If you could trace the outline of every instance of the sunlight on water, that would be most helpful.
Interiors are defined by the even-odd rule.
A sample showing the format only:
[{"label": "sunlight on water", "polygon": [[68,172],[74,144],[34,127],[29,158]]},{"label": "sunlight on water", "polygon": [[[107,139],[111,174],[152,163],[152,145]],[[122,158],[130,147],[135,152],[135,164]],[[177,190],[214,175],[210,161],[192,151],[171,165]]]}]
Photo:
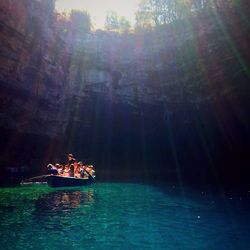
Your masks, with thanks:
[{"label": "sunlight on water", "polygon": [[239,202],[229,205],[223,202],[217,196],[201,194],[190,190],[184,200],[180,191],[171,187],[163,189],[146,185],[128,184],[96,184],[95,186],[71,189],[53,189],[46,186],[34,187],[4,188],[0,190],[0,214],[1,218],[0,229],[0,249],[7,249],[144,249],[250,249],[250,241],[248,235],[250,229],[247,205]]}]

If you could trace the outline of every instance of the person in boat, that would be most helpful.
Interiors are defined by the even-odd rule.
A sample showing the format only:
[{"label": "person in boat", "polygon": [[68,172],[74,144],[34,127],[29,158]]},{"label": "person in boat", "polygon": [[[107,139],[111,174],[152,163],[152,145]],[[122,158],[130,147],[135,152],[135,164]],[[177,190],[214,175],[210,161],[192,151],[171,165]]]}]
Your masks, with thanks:
[{"label": "person in boat", "polygon": [[47,165],[48,173],[48,174],[57,175],[58,174],[58,170],[57,169],[54,165],[50,163],[50,164]]},{"label": "person in boat", "polygon": [[80,176],[80,178],[84,178],[84,167],[82,162],[78,162],[78,172]]},{"label": "person in boat", "polygon": [[63,175],[64,171],[64,166],[60,164],[59,163],[57,167],[58,173],[59,175]]},{"label": "person in boat", "polygon": [[70,174],[70,165],[68,164],[67,163],[64,167],[63,177],[64,176],[69,176]]},{"label": "person in boat", "polygon": [[[72,167],[73,169],[74,167],[73,174],[73,178],[75,174],[76,174],[78,165],[76,160],[73,155],[74,154],[68,154],[68,163],[70,166],[70,172],[71,172],[70,176],[72,176]],[[73,167],[72,166],[73,164]]]},{"label": "person in boat", "polygon": [[70,164],[70,168],[69,175],[70,177],[74,177],[74,171],[75,173],[74,168],[74,164]]},{"label": "person in boat", "polygon": [[85,175],[83,167],[81,167],[79,171],[80,173],[80,178],[84,178],[84,174]]},{"label": "person in boat", "polygon": [[74,174],[77,175],[78,173],[78,163],[76,162],[73,163],[74,167]]},{"label": "person in boat", "polygon": [[58,174],[58,175],[62,175],[63,173],[63,166],[61,164],[57,163],[55,165],[56,170],[57,168]]},{"label": "person in boat", "polygon": [[95,177],[95,170],[92,168],[94,168],[93,165],[89,165],[85,166],[85,171],[91,175],[93,177]]},{"label": "person in boat", "polygon": [[75,177],[78,177],[79,179],[80,175],[80,162],[76,162],[78,163],[74,163],[74,173]]},{"label": "person in boat", "polygon": [[73,155],[74,154],[68,154],[68,164],[70,165],[75,163],[76,161],[76,160]]}]

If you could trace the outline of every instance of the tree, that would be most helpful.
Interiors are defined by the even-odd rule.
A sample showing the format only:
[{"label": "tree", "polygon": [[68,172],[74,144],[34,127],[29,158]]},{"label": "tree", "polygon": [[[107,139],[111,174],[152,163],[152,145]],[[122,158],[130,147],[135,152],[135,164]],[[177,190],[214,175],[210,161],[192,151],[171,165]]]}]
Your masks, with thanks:
[{"label": "tree", "polygon": [[106,14],[105,27],[107,30],[117,30],[119,27],[119,17],[117,13],[113,11],[109,10]]},{"label": "tree", "polygon": [[124,17],[122,17],[124,16],[120,17],[119,22],[119,29],[122,33],[127,32],[128,32],[131,27],[131,25],[129,21]]},{"label": "tree", "polygon": [[69,21],[69,31],[75,36],[81,37],[90,32],[92,27],[91,18],[88,12],[84,10],[81,11],[77,10],[72,10],[70,14]]},{"label": "tree", "polygon": [[131,26],[130,22],[124,17],[123,16],[119,16],[116,12],[112,11],[108,11],[106,15],[105,28],[108,30],[113,30],[121,32],[125,32],[129,31],[129,30]]},{"label": "tree", "polygon": [[153,11],[152,6],[149,0],[142,0],[139,4],[139,8],[137,12],[135,13],[136,17],[136,27],[139,28],[146,28],[144,29],[151,28],[153,25],[154,27],[153,15]]},{"label": "tree", "polygon": [[136,13],[136,26],[144,28],[161,25],[164,24],[169,23],[175,19],[176,17],[175,9],[176,5],[176,0],[142,0],[139,5],[139,9]]},{"label": "tree", "polygon": [[55,17],[56,23],[55,27],[57,31],[60,35],[64,35],[68,32],[69,20],[67,15],[64,11],[64,13],[55,13]]},{"label": "tree", "polygon": [[178,19],[182,19],[186,18],[190,16],[195,12],[202,10],[202,9],[214,7],[216,0],[141,0],[138,11],[136,13],[136,26],[139,27],[145,28],[157,26],[165,24],[170,23]]},{"label": "tree", "polygon": [[176,0],[175,3],[174,10],[173,10],[175,14],[176,19],[183,19],[189,16],[191,16],[192,2],[191,4],[192,0],[191,1],[185,0]]}]

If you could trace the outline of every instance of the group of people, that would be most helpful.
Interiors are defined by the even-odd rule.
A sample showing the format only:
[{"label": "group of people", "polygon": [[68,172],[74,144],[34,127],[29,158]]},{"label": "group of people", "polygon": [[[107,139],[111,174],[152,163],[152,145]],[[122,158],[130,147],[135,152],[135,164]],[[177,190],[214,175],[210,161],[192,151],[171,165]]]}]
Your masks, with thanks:
[{"label": "group of people", "polygon": [[73,155],[74,154],[68,154],[68,163],[65,165],[64,165],[57,163],[53,165],[51,163],[47,165],[48,170],[48,174],[58,175],[62,176],[82,178],[87,178],[91,175],[94,179],[95,177],[95,171],[93,167],[93,165],[83,165],[83,163],[81,161],[77,162]]}]

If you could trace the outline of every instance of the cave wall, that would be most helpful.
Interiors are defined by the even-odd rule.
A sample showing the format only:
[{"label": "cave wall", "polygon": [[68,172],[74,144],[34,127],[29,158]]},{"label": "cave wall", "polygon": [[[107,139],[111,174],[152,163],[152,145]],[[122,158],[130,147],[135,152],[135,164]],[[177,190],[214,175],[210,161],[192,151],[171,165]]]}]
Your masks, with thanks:
[{"label": "cave wall", "polygon": [[67,77],[67,60],[65,54],[67,59],[67,50],[64,41],[53,32],[53,9],[49,11],[48,6],[39,1],[25,1],[27,0],[13,1],[1,1],[0,7],[1,15],[0,19],[1,45],[0,67],[1,73],[0,83],[1,93],[0,101],[1,103],[1,127],[10,128],[21,132],[36,133],[38,134],[42,132],[54,136],[63,129],[63,118],[60,114],[57,103],[65,93],[64,89]]},{"label": "cave wall", "polygon": [[[232,178],[238,174],[238,180],[248,176],[250,100],[249,67],[250,52],[249,47],[249,8],[244,8],[243,13],[233,9],[210,13],[205,12],[186,20],[159,27],[152,31],[141,31],[131,34],[119,34],[114,32],[98,31],[85,35],[82,40],[72,40],[72,37],[62,36],[55,29],[56,21],[50,1],[6,0],[0,2],[0,49],[0,112],[1,146],[4,150],[0,162],[2,166],[19,162],[26,162],[35,172],[51,160],[64,161],[66,152],[74,152],[79,157],[100,166],[99,173],[104,176],[113,174],[130,176],[135,174],[157,178],[171,176],[178,179],[178,175],[204,179]],[[190,169],[196,174],[190,175]]]}]

